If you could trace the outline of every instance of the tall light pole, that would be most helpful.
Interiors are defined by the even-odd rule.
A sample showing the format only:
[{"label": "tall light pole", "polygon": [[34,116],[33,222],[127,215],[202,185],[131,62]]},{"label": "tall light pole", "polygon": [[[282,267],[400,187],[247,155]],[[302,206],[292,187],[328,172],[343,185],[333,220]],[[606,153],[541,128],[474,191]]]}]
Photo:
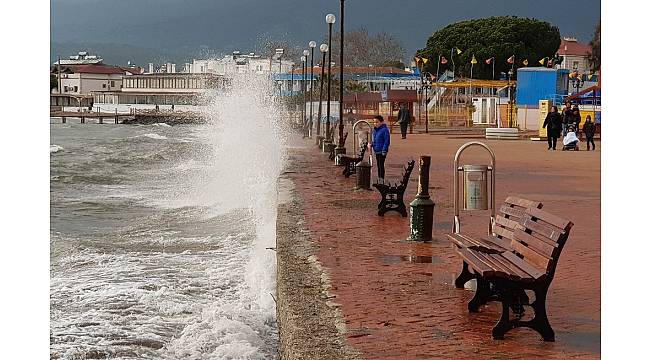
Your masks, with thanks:
[{"label": "tall light pole", "polygon": [[[282,73],[281,70],[282,70],[281,65],[282,67],[282,56],[284,52],[284,49],[278,48],[280,49],[275,49],[275,54],[278,56],[279,64],[278,78],[280,78]],[[282,80],[280,79],[278,79],[279,85],[279,89],[280,97],[282,97]]]},{"label": "tall light pole", "polygon": [[327,100],[327,108],[326,113],[327,117],[326,122],[326,140],[329,140],[332,135],[330,127],[330,109],[331,87],[331,65],[332,61],[331,57],[331,53],[332,45],[331,47],[332,35],[332,27],[336,20],[335,14],[327,14],[326,17],[326,22],[329,28],[328,33],[328,49],[329,47],[328,56],[328,71]]},{"label": "tall light pole", "polygon": [[343,137],[344,126],[343,121],[343,93],[344,81],[343,77],[344,71],[344,7],[344,0],[340,0],[340,54],[339,65],[340,69],[339,80],[340,81],[339,88],[339,144],[335,151],[335,155],[341,154],[345,154],[346,150],[344,146]]},{"label": "tall light pole", "polygon": [[301,88],[303,104],[301,107],[301,122],[303,126],[303,138],[306,137],[306,133],[307,131],[306,126],[305,103],[305,95],[306,95],[304,90],[305,86],[304,79],[305,68],[306,58],[303,54],[303,56],[301,56],[301,63],[302,61],[301,68],[301,74],[303,81],[301,81]]},{"label": "tall light pole", "polygon": [[319,101],[317,123],[317,141],[319,141],[319,138],[322,138],[321,131],[321,127],[322,105],[322,100],[324,80],[325,56],[329,49],[327,44],[321,44],[319,48],[322,54],[320,84]]},{"label": "tall light pole", "polygon": [[307,108],[306,110],[307,105],[306,94],[308,87],[307,83],[305,82],[306,80],[307,66],[307,59],[309,56],[309,50],[304,49],[306,50],[303,50],[303,56],[305,57],[305,61],[303,71],[303,84],[304,88],[303,97],[304,102],[303,106],[305,115],[304,119],[308,127],[307,130],[307,136],[311,138],[311,125],[312,125],[310,121],[307,121]]},{"label": "tall light pole", "polygon": [[310,41],[309,46],[311,50],[311,55],[310,76],[310,93],[309,97],[310,103],[310,136],[313,125],[313,78],[314,56],[314,50],[316,46],[317,45],[315,41]]}]

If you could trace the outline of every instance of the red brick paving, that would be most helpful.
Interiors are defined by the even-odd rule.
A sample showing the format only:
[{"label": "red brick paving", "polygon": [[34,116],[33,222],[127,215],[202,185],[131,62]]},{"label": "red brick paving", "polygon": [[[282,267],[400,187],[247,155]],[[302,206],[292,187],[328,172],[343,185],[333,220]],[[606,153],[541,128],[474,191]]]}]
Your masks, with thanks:
[{"label": "red brick paving", "polygon": [[[402,166],[409,158],[427,154],[432,156],[430,188],[435,205],[434,217],[435,225],[434,242],[427,244],[405,242],[410,230],[408,220],[391,211],[384,218],[376,216],[376,208],[380,195],[375,191],[353,191],[355,177],[345,179],[331,162],[309,142],[303,141],[291,151],[302,171],[290,174],[304,203],[307,226],[320,249],[317,257],[330,272],[334,293],[347,323],[349,343],[362,352],[367,359],[395,359],[460,358],[465,359],[600,358],[600,152],[576,152],[546,151],[546,142],[520,141],[483,141],[496,152],[497,205],[511,193],[543,202],[546,210],[572,220],[575,224],[561,257],[547,301],[549,320],[556,333],[556,343],[544,343],[536,332],[523,328],[511,330],[503,341],[492,341],[491,330],[500,316],[500,303],[490,303],[477,314],[469,314],[466,305],[473,295],[471,290],[455,289],[453,279],[460,269],[461,263],[444,234],[449,231],[453,215],[453,157],[459,146],[469,140],[451,136],[415,134],[403,140],[394,134],[387,162],[387,178],[399,178]],[[481,235],[487,231],[488,212],[461,213],[462,231]],[[476,150],[466,150],[462,163],[486,163],[488,155]],[[417,191],[417,167],[413,173],[405,198],[410,202]],[[431,263],[409,262],[409,256],[433,257]],[[377,171],[373,167],[373,181]]]}]

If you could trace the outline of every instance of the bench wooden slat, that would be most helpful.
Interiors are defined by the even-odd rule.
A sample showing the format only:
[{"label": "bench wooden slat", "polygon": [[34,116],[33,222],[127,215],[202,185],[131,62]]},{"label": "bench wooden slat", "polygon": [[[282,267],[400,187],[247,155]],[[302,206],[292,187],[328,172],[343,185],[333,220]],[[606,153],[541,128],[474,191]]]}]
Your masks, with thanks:
[{"label": "bench wooden slat", "polygon": [[517,221],[510,219],[508,219],[498,214],[497,214],[495,219],[495,223],[504,227],[507,229],[511,230],[516,228],[520,228],[522,226]]},{"label": "bench wooden slat", "polygon": [[473,252],[473,254],[483,262],[495,270],[495,275],[504,277],[514,281],[520,280],[520,276],[517,275],[513,270],[506,266],[493,259],[487,254],[479,252]]},{"label": "bench wooden slat", "polygon": [[456,251],[460,254],[469,265],[476,271],[482,274],[482,276],[489,276],[495,274],[495,270],[493,269],[476,257],[476,253],[471,251],[466,248],[458,248]]},{"label": "bench wooden slat", "polygon": [[573,223],[568,220],[547,212],[536,208],[526,209],[526,213],[530,215],[535,218],[540,219],[549,224],[557,227],[560,229],[567,231],[572,227]]},{"label": "bench wooden slat", "polygon": [[503,214],[515,217],[518,220],[522,218],[524,214],[524,210],[520,210],[515,208],[509,207],[505,205],[502,205],[499,210]]},{"label": "bench wooden slat", "polygon": [[515,229],[514,234],[514,240],[517,241],[526,243],[532,249],[542,255],[552,258],[554,257],[557,247],[557,243],[550,244],[546,241],[543,241],[519,229]]},{"label": "bench wooden slat", "polygon": [[555,226],[547,226],[539,222],[533,221],[531,215],[525,214],[521,221],[521,225],[526,228],[531,230],[555,242],[557,242],[560,238],[565,232],[564,230],[556,228]]},{"label": "bench wooden slat", "polygon": [[541,254],[517,241],[513,241],[512,243],[514,251],[522,255],[526,261],[544,270],[544,272],[548,271],[550,264],[551,258],[548,257]]},{"label": "bench wooden slat", "polygon": [[511,251],[510,241],[505,241],[495,237],[489,237],[489,239],[483,238],[478,239],[474,238],[461,234],[448,234],[447,236],[451,239],[453,243],[460,247],[466,247],[479,250],[485,252],[494,252]]},{"label": "bench wooden slat", "polygon": [[496,226],[492,228],[492,230],[495,235],[511,240],[513,239],[513,232],[509,230],[502,227]]},{"label": "bench wooden slat", "polygon": [[504,202],[508,204],[519,206],[525,208],[542,208],[543,206],[541,202],[520,198],[516,196],[508,196]]},{"label": "bench wooden slat", "polygon": [[534,278],[529,274],[505,258],[500,254],[489,254],[485,256],[487,256],[492,260],[499,263],[503,266],[507,267],[512,272],[518,276],[521,281],[530,281]]},{"label": "bench wooden slat", "polygon": [[530,275],[533,279],[538,279],[544,275],[545,275],[545,271],[541,270],[533,265],[520,258],[515,254],[511,252],[506,252],[499,255],[501,256],[509,261]]},{"label": "bench wooden slat", "polygon": [[488,236],[480,239],[483,240],[481,241],[491,244],[495,244],[493,245],[505,249],[503,250],[512,251],[511,239],[504,239],[493,236]]}]

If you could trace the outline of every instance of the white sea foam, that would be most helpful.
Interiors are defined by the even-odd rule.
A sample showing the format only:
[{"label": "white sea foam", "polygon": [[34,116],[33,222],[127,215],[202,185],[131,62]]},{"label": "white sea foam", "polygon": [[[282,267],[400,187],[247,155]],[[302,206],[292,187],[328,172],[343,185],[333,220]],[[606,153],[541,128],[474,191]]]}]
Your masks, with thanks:
[{"label": "white sea foam", "polygon": [[167,137],[163,135],[161,135],[154,133],[149,133],[145,134],[137,136],[138,137],[145,137],[158,140],[163,140],[167,139]]},{"label": "white sea foam", "polygon": [[63,147],[60,146],[55,144],[51,144],[50,147],[50,154],[55,153],[56,153],[63,150]]},{"label": "white sea foam", "polygon": [[151,125],[154,125],[152,126],[163,127],[171,127],[171,125],[164,123],[155,123]]}]

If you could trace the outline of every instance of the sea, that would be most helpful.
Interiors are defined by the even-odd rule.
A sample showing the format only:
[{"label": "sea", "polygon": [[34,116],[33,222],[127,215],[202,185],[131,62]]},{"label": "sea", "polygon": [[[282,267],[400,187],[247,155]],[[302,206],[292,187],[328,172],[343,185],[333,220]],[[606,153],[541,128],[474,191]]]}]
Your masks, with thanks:
[{"label": "sea", "polygon": [[80,123],[72,117],[63,125],[60,119],[50,119],[50,359],[277,359],[278,334],[275,309],[275,231],[279,189],[277,184],[286,160],[286,130],[271,86],[262,80],[238,79],[228,93],[207,92],[208,104],[203,109],[209,123],[202,125],[139,125]]}]

